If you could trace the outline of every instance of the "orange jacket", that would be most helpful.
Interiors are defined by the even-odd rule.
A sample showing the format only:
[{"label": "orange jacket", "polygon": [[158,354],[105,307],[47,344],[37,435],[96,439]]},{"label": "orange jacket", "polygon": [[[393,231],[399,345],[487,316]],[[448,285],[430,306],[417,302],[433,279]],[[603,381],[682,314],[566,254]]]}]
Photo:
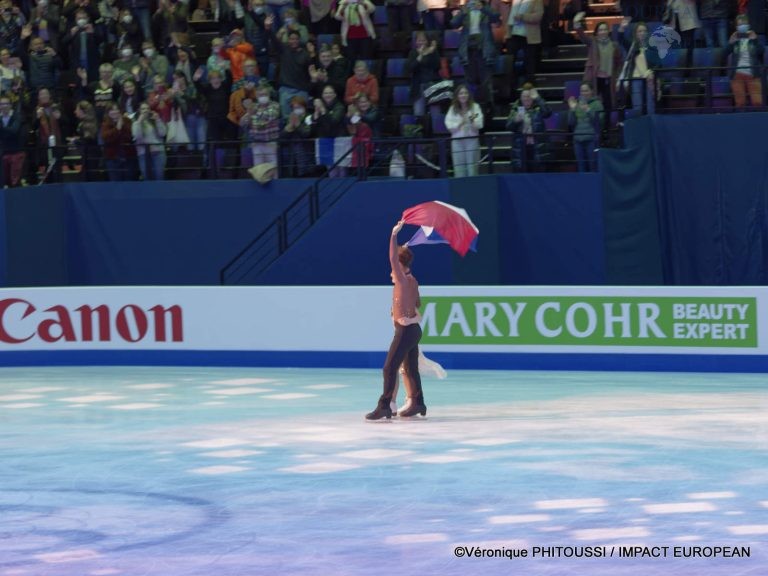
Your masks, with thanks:
[{"label": "orange jacket", "polygon": [[344,99],[347,104],[352,104],[358,92],[366,94],[373,105],[378,105],[379,99],[379,87],[377,78],[373,74],[369,74],[365,80],[360,81],[354,75],[347,80]]},{"label": "orange jacket", "polygon": [[[230,60],[231,66],[231,71],[233,83],[235,83],[242,79],[244,75],[243,68],[244,63],[247,59],[251,59],[255,61],[255,55],[252,44],[245,42],[243,42],[233,47],[225,49],[224,51],[225,56]],[[257,68],[257,75],[259,74],[258,67]]]}]

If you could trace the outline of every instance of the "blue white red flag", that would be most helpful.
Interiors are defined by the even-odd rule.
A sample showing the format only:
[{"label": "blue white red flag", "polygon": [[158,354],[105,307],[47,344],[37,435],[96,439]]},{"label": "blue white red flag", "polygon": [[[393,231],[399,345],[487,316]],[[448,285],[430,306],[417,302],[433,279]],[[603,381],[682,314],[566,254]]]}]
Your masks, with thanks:
[{"label": "blue white red flag", "polygon": [[407,209],[403,212],[402,219],[405,223],[420,226],[419,231],[405,244],[411,246],[425,244],[448,244],[463,257],[470,249],[476,252],[476,246],[479,230],[473,223],[464,209],[439,201],[430,201]]}]

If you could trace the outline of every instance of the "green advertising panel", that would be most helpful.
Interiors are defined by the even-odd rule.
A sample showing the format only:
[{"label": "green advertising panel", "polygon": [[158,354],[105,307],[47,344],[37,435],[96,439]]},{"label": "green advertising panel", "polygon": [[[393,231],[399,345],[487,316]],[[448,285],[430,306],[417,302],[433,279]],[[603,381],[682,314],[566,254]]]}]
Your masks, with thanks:
[{"label": "green advertising panel", "polygon": [[454,297],[424,297],[422,304],[424,344],[634,346],[666,346],[752,348],[757,347],[757,298],[705,297],[637,297],[609,296],[530,297],[458,296]]}]

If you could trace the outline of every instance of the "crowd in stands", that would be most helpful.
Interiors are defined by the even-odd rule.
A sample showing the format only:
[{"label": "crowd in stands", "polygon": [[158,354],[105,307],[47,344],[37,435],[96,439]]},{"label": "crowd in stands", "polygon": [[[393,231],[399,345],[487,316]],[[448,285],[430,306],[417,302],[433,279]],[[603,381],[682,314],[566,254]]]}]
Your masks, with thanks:
[{"label": "crowd in stands", "polygon": [[[587,65],[579,92],[565,99],[563,113],[571,130],[574,155],[580,170],[596,169],[595,151],[614,111],[621,105],[617,80],[624,79],[631,105],[639,111],[653,111],[657,97],[648,27],[640,22],[651,3],[623,3],[625,18],[617,32],[604,22],[588,33],[579,14],[581,1],[531,0],[384,0],[384,6],[361,0],[0,0],[0,123],[1,177],[4,187],[58,179],[72,149],[79,152],[85,179],[158,180],[166,177],[170,162],[192,153],[212,178],[220,177],[228,166],[280,165],[282,174],[296,176],[316,175],[318,164],[331,166],[339,151],[324,149],[317,140],[348,138],[354,150],[348,166],[368,165],[378,155],[373,140],[383,135],[450,134],[454,176],[477,175],[481,157],[479,136],[495,116],[506,116],[504,128],[512,133],[512,163],[519,170],[543,170],[547,144],[539,135],[545,132],[552,106],[536,91],[535,78],[544,53],[556,44],[564,13],[571,22],[561,25],[588,46]],[[762,104],[762,66],[765,8],[750,0],[669,0],[661,5],[661,19],[680,33],[682,47],[721,46],[739,68],[730,72],[736,105]],[[389,109],[397,98],[402,113],[403,93],[384,82],[389,66],[382,53],[402,59],[407,113],[393,121]],[[738,27],[729,35],[729,21],[739,11]],[[500,71],[500,55],[507,55]]]}]

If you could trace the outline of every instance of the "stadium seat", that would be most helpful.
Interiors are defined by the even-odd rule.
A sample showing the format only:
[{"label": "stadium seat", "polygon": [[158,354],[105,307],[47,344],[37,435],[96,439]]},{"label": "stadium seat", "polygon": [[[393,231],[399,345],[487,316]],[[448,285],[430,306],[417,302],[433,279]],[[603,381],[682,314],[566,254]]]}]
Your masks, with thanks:
[{"label": "stadium seat", "polygon": [[451,59],[451,74],[453,78],[462,77],[466,76],[465,75],[464,69],[457,55]]},{"label": "stadium seat", "polygon": [[448,130],[445,125],[445,115],[441,113],[430,113],[431,121],[431,126],[432,134],[436,136],[441,135],[446,135],[451,133]]},{"label": "stadium seat", "polygon": [[564,100],[567,102],[570,97],[579,98],[580,94],[580,89],[581,81],[577,80],[570,80],[565,82],[564,93]]},{"label": "stadium seat", "polygon": [[443,40],[443,50],[450,51],[454,51],[458,50],[461,34],[461,30],[449,29],[444,31]]},{"label": "stadium seat", "polygon": [[722,48],[696,48],[693,50],[692,65],[696,68],[709,68],[716,67],[718,68],[722,66]]},{"label": "stadium seat", "polygon": [[410,76],[405,68],[406,58],[390,58],[386,60],[386,78],[388,83],[391,80],[409,80]]},{"label": "stadium seat", "polygon": [[392,101],[394,107],[408,107],[411,105],[410,92],[410,86],[400,85],[402,86],[394,86],[393,89],[393,103]]},{"label": "stadium seat", "polygon": [[385,6],[376,6],[373,19],[374,25],[379,26],[384,26],[388,24],[387,10]]}]

